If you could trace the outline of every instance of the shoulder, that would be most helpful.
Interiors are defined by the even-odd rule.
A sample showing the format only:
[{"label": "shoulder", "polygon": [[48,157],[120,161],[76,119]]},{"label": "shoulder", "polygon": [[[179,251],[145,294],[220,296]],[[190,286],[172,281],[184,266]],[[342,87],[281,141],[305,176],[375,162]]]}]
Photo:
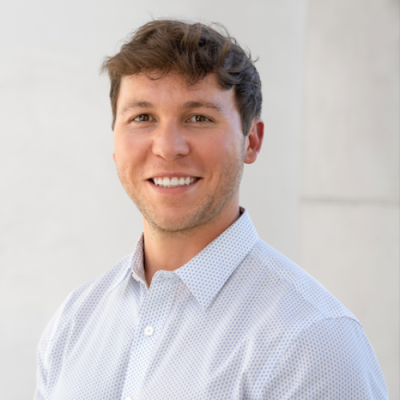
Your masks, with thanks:
[{"label": "shoulder", "polygon": [[252,302],[259,311],[258,321],[264,321],[260,329],[261,345],[274,333],[275,352],[273,362],[266,362],[255,387],[263,394],[262,398],[285,398],[296,392],[299,398],[313,393],[312,398],[348,398],[387,399],[387,388],[378,361],[361,325],[354,315],[348,310],[326,289],[303,269],[264,242],[259,240],[250,252],[240,267],[248,273],[241,272],[243,281],[257,296],[257,302]]},{"label": "shoulder", "polygon": [[42,336],[39,347],[52,341],[58,336],[57,332],[61,330],[75,319],[81,314],[85,314],[89,315],[107,295],[111,291],[121,283],[130,271],[130,267],[132,263],[132,253],[121,260],[103,274],[83,284],[71,292],[59,308],[48,324]]},{"label": "shoulder", "polygon": [[[248,254],[232,276],[227,288],[225,298],[228,298],[238,312],[243,313],[249,320],[249,332],[255,337],[260,338],[260,345],[270,341],[277,344],[275,349],[277,357],[281,356],[295,339],[303,334],[314,335],[314,340],[329,340],[328,336],[318,335],[317,329],[320,324],[324,325],[329,321],[337,321],[338,325],[343,324],[354,326],[354,329],[363,329],[354,315],[345,307],[326,289],[303,269],[264,242],[259,240]],[[342,329],[341,334],[347,336],[349,332]]]},{"label": "shoulder", "polygon": [[322,319],[310,325],[289,341],[285,349],[272,369],[266,367],[260,375],[256,386],[263,395],[262,399],[275,398],[284,398],[291,393],[297,393],[299,398],[306,396],[310,398],[327,399],[348,398],[377,399],[386,400],[388,396],[386,384],[379,363],[371,346],[360,324],[347,317]]},{"label": "shoulder", "polygon": [[42,335],[37,348],[37,397],[42,393],[47,393],[47,385],[50,379],[56,380],[62,369],[63,363],[62,361],[69,351],[71,347],[71,343],[74,343],[85,325],[92,317],[96,320],[96,313],[101,307],[101,303],[107,299],[107,295],[115,288],[124,281],[124,277],[129,273],[133,255],[129,255],[122,260],[102,275],[82,285],[76,289],[68,296],[47,325]]},{"label": "shoulder", "polygon": [[320,319],[348,317],[358,323],[354,315],[341,304],[325,287],[299,266],[262,240],[259,239],[247,256],[243,264],[248,272],[246,279],[256,284],[260,289],[260,295],[266,297],[270,300],[278,301],[285,304],[285,311],[291,310],[291,314],[296,311],[302,314],[303,319],[305,314],[314,316],[309,321],[310,324]]}]

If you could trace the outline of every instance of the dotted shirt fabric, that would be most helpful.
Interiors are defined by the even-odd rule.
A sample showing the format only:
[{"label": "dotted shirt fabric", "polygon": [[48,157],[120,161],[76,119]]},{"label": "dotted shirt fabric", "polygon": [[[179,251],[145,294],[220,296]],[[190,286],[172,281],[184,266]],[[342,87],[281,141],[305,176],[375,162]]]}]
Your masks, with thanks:
[{"label": "dotted shirt fabric", "polygon": [[37,387],[34,400],[87,400],[230,399],[388,399],[387,388],[375,354],[358,320],[311,276],[259,238],[246,210],[238,220],[190,261],[174,272],[160,271],[154,275],[150,288],[146,286],[143,268],[143,235],[138,241],[134,251],[103,275],[87,283],[71,293],[47,326],[38,347]]}]

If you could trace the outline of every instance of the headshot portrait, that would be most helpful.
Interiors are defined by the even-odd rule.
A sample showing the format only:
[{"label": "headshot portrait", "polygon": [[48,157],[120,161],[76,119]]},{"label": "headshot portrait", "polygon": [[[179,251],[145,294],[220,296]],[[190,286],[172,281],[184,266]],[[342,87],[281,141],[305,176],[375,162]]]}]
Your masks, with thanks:
[{"label": "headshot portrait", "polygon": [[238,4],[161,3],[69,4],[48,4],[41,0],[37,8],[27,4],[22,10],[9,1],[1,18],[5,30],[2,84],[3,136],[1,277],[2,375],[0,390],[8,399],[62,400],[217,399],[398,399],[399,349],[399,89],[399,2],[317,1],[252,2],[244,8]]}]

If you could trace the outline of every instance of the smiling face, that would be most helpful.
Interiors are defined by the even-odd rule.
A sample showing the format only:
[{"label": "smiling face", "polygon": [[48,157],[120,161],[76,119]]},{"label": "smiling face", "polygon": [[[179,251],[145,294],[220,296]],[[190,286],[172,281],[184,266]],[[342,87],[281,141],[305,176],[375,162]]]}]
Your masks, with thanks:
[{"label": "smiling face", "polygon": [[231,222],[237,218],[238,210],[239,186],[242,174],[244,162],[253,162],[258,152],[251,148],[251,134],[244,137],[240,117],[235,104],[234,90],[225,90],[220,87],[214,74],[210,74],[195,85],[189,86],[181,75],[171,73],[161,78],[153,80],[142,74],[122,78],[117,105],[116,121],[114,131],[114,142],[115,152],[113,156],[121,182],[130,197],[143,215],[145,225],[163,234],[187,233],[193,230],[234,218]]}]

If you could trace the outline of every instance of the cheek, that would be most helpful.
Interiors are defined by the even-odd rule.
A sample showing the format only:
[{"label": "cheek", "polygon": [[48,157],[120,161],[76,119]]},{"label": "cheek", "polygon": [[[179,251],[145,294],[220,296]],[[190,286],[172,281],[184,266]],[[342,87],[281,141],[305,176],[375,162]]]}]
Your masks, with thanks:
[{"label": "cheek", "polygon": [[117,162],[125,164],[135,164],[144,159],[146,152],[147,145],[146,144],[146,140],[141,140],[133,135],[120,135],[114,137],[114,144],[115,158]]},{"label": "cheek", "polygon": [[244,137],[235,135],[231,132],[225,134],[222,132],[218,132],[214,137],[205,139],[204,141],[197,143],[192,147],[198,149],[203,161],[208,169],[212,166],[216,168],[223,168],[236,163],[243,158]]},{"label": "cheek", "polygon": [[243,154],[244,144],[242,138],[236,138],[239,140],[234,140],[229,136],[224,140],[220,140],[219,143],[213,146],[212,150],[216,159],[221,163],[227,165],[235,164],[239,160],[243,158]]}]

